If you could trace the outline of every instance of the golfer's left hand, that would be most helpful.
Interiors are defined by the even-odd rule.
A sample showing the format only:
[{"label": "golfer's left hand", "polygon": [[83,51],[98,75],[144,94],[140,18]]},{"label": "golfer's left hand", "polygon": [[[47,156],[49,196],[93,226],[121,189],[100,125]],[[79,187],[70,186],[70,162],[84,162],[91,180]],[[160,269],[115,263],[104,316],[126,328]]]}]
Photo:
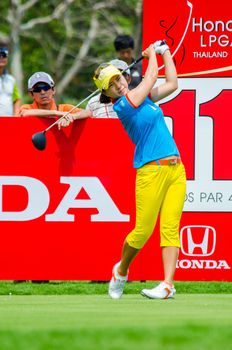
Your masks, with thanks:
[{"label": "golfer's left hand", "polygon": [[169,46],[167,45],[165,40],[160,40],[156,41],[153,45],[156,53],[157,54],[163,55],[168,49],[169,51]]}]

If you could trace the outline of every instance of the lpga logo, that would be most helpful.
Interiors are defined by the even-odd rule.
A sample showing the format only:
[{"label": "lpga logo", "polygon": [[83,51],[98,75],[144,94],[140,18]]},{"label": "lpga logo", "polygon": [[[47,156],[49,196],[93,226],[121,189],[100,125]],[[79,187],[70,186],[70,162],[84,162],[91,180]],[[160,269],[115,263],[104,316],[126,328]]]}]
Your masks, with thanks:
[{"label": "lpga logo", "polygon": [[[182,228],[180,232],[181,252],[186,256],[197,257],[201,257],[205,258],[211,255],[215,252],[216,244],[216,231],[213,227],[209,226],[201,225],[189,225]],[[186,269],[230,269],[230,267],[225,260],[207,260],[199,259],[201,260],[193,259],[185,259],[177,261],[177,268]]]}]

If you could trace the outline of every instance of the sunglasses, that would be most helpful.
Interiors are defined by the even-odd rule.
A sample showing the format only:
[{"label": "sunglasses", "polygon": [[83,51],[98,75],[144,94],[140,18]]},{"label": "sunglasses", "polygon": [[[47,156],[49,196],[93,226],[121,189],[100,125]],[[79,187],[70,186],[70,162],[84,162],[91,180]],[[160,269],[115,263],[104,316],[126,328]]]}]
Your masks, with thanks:
[{"label": "sunglasses", "polygon": [[0,57],[5,58],[9,57],[8,56],[8,50],[3,48],[0,48]]},{"label": "sunglasses", "polygon": [[40,93],[43,89],[43,91],[47,91],[51,89],[51,86],[43,84],[44,85],[39,85],[33,88],[32,91],[32,92],[36,93]]}]

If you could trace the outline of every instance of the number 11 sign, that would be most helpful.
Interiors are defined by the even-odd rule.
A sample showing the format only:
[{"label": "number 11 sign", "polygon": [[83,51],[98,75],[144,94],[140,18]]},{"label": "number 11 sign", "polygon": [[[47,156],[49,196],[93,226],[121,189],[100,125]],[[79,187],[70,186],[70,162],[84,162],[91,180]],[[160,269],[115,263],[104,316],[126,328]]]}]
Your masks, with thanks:
[{"label": "number 11 sign", "polygon": [[232,78],[193,78],[183,79],[179,79],[179,88],[175,94],[170,96],[169,100],[163,100],[161,105],[169,127],[178,145],[183,161],[186,166],[188,182],[186,200],[184,210],[196,212],[232,212],[232,162],[230,162],[232,119],[232,108],[231,104],[232,96]]}]

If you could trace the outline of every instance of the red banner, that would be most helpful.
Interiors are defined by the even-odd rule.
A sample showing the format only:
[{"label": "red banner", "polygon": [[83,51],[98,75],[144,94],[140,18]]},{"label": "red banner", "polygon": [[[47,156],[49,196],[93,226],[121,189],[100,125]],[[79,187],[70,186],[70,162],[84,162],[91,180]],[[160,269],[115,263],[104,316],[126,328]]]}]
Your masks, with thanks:
[{"label": "red banner", "polygon": [[[232,21],[231,17],[232,5],[231,0],[223,0],[213,6],[211,0],[184,0],[159,2],[144,0],[143,39],[143,46],[145,47],[156,40],[165,39],[170,47],[177,69],[179,76],[231,76],[232,64]],[[159,72],[163,75],[163,69]],[[163,65],[160,60],[160,67]]]},{"label": "red banner", "polygon": [[[35,118],[0,118],[2,134],[0,141],[2,151],[0,169],[0,187],[1,199],[0,218],[1,234],[0,257],[0,278],[4,280],[8,279],[93,280],[110,280],[112,265],[120,258],[122,244],[127,233],[133,228],[135,219],[134,196],[135,171],[132,166],[134,148],[119,121],[94,119],[76,122],[69,128],[59,131],[55,127],[47,132],[47,148],[43,151],[36,150],[31,141],[31,135],[47,127],[52,121]],[[195,187],[190,189],[186,198],[186,205],[181,224],[181,232],[182,248],[178,262],[176,278],[180,280],[231,280],[231,269],[232,261],[230,247],[232,240],[232,222],[231,218],[232,204],[232,197],[222,204],[222,211],[218,213],[217,201],[222,200],[220,193],[228,189],[222,187],[228,182],[231,191],[232,169],[227,167],[226,180],[222,180],[221,192],[208,191],[207,186],[198,194]],[[130,271],[130,279],[135,280],[162,279],[162,268],[159,244],[159,230],[157,226],[154,234],[132,264]],[[185,151],[187,140],[181,137],[185,135],[187,122],[184,113],[174,116],[176,136],[189,179],[188,184],[194,183],[195,166],[189,158],[196,148],[196,133],[193,133],[189,149]],[[175,111],[176,105],[190,103],[195,105],[194,94],[183,91],[182,96],[178,96],[163,106],[164,110],[170,116],[169,109]],[[199,200],[201,204],[198,212],[193,203]],[[212,213],[208,208],[208,203],[212,203]],[[211,108],[205,104],[200,108]]]},{"label": "red banner", "polygon": [[[232,95],[231,85],[232,63],[232,22],[231,18],[232,4],[231,0],[222,0],[219,6],[213,6],[209,0],[181,0],[177,2],[169,0],[161,3],[144,0],[143,42],[143,48],[158,39],[165,39],[170,48],[177,70],[179,78],[179,89],[169,97],[160,102],[165,115],[167,123],[177,142],[186,165],[188,178],[186,200],[180,233],[181,239],[181,251],[177,267],[177,279],[199,279],[232,280],[230,256],[226,246],[231,239],[232,203],[232,166],[228,160],[230,156],[230,135],[232,115],[231,99]],[[161,56],[159,60],[159,71],[161,78],[164,73]],[[158,84],[164,80],[159,78]]]},{"label": "red banner", "polygon": [[[0,140],[1,149],[0,178],[0,218],[1,234],[0,257],[0,279],[110,280],[112,265],[119,259],[123,242],[126,236],[134,226],[135,218],[134,190],[135,172],[132,166],[134,148],[118,120],[94,119],[76,122],[69,128],[59,131],[55,127],[47,132],[47,148],[42,153],[32,146],[31,135],[49,126],[52,120],[35,118],[0,118],[2,134]],[[188,181],[186,199],[180,228],[181,250],[177,265],[176,280],[223,280],[232,281],[231,267],[232,263],[231,249],[232,239],[232,165],[230,160],[232,119],[232,82],[231,78],[232,4],[231,0],[222,0],[219,6],[212,6],[212,1],[188,0],[157,2],[144,0],[143,47],[159,39],[166,39],[175,61],[179,77],[179,89],[161,102],[167,124],[176,141],[186,168]],[[158,280],[163,279],[158,224],[153,235],[131,265],[129,279],[134,280]],[[164,73],[162,63],[159,57],[160,84]]]}]

